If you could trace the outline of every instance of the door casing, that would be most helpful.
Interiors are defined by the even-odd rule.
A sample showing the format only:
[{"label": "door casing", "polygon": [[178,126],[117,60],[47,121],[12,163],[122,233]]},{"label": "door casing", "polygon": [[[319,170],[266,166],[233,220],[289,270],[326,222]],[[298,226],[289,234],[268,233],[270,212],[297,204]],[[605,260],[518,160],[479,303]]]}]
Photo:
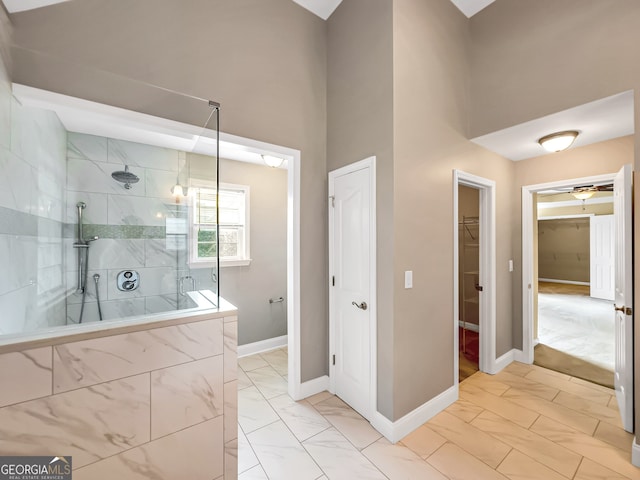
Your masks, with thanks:
[{"label": "door casing", "polygon": [[[333,264],[334,249],[333,242],[333,214],[331,194],[333,183],[336,177],[366,168],[370,171],[370,236],[369,240],[371,252],[370,259],[370,287],[368,307],[370,311],[370,389],[369,408],[364,416],[367,420],[372,421],[377,410],[377,280],[376,257],[377,253],[376,244],[376,157],[373,156],[330,172],[329,177],[329,276],[334,271]],[[334,306],[335,301],[330,282],[329,293],[329,344],[330,349],[329,364],[329,388],[331,393],[335,393],[335,367],[332,362],[331,357],[335,349],[335,323]]]},{"label": "door casing", "polygon": [[453,332],[454,342],[454,386],[458,387],[459,379],[459,341],[458,337],[459,319],[459,268],[458,187],[462,185],[479,190],[480,257],[479,281],[484,290],[480,293],[479,322],[479,367],[480,371],[492,374],[497,373],[499,368],[496,356],[496,229],[495,217],[496,195],[496,185],[495,181],[484,178],[458,170],[453,170],[453,231],[454,245],[453,266],[454,280],[453,284],[454,298]]},{"label": "door casing", "polygon": [[534,359],[534,341],[533,324],[534,308],[533,289],[534,275],[533,234],[533,211],[534,205],[533,194],[538,192],[561,187],[569,187],[607,182],[613,182],[616,173],[563,180],[539,184],[530,185],[522,187],[522,305],[523,327],[522,362],[532,364]]}]

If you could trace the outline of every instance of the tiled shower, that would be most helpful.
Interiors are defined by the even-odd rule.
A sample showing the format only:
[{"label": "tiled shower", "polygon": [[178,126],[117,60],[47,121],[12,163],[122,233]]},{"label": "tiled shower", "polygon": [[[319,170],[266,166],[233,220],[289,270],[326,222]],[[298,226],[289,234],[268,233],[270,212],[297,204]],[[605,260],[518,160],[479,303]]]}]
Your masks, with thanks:
[{"label": "tiled shower", "polygon": [[[56,114],[50,111],[24,106],[12,95],[10,83],[0,85],[0,263],[4,266],[0,281],[0,311],[4,312],[0,334],[10,334],[75,323],[80,317],[82,294],[78,290],[78,250],[72,246],[77,241],[78,201],[87,204],[83,211],[84,237],[99,239],[90,243],[83,322],[98,321],[97,289],[104,320],[164,312],[195,306],[188,296],[179,294],[180,278],[198,278],[197,289],[217,289],[216,276],[209,268],[190,275],[188,260],[188,199],[172,197],[171,188],[179,178],[188,183],[189,161],[199,163],[199,180],[216,181],[215,158],[189,155],[177,150],[99,136],[66,131]],[[117,288],[116,276],[125,270],[138,272],[140,287],[133,291],[122,291]],[[112,177],[112,172],[124,170],[125,166],[140,179],[128,189]]]}]

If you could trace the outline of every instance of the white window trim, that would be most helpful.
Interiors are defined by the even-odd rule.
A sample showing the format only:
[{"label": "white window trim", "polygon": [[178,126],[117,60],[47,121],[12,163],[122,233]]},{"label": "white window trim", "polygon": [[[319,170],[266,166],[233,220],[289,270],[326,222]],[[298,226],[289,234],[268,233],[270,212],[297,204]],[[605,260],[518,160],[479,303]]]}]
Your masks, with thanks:
[{"label": "white window trim", "polygon": [[[227,260],[220,259],[220,268],[226,267],[249,266],[251,262],[250,249],[250,186],[246,185],[226,183],[219,182],[219,190],[230,190],[243,191],[245,200],[244,246],[245,258],[235,258]],[[217,261],[195,261],[195,249],[196,242],[193,235],[195,207],[195,199],[192,199],[192,204],[189,210],[189,228],[192,235],[189,242],[189,267],[194,269],[203,268],[211,268],[216,266]],[[201,188],[216,189],[216,183],[208,181],[197,181],[190,184],[189,188]]]}]

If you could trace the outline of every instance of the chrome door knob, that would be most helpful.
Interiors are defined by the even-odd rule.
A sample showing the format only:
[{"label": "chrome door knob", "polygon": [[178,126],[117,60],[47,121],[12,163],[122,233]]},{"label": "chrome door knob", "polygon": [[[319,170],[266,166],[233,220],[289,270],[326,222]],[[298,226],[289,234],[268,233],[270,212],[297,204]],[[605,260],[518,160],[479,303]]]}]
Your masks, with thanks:
[{"label": "chrome door knob", "polygon": [[368,306],[366,302],[362,302],[359,304],[354,301],[353,300],[352,305],[353,305],[362,310],[367,310]]}]

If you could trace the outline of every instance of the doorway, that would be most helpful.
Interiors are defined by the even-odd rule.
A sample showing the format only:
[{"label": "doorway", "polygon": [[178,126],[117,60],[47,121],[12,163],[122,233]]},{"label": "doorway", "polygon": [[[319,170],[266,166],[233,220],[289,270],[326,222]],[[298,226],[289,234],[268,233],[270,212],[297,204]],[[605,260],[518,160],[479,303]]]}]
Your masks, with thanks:
[{"label": "doorway", "polygon": [[534,323],[534,361],[537,365],[611,388],[614,384],[614,325],[612,321],[614,286],[614,273],[613,184],[609,182],[590,187],[592,191],[578,192],[582,187],[565,186],[537,193],[535,201],[537,217],[536,242],[537,272],[534,292],[536,305]]},{"label": "doorway", "polygon": [[479,209],[480,196],[478,189],[463,185],[458,185],[458,230],[459,240],[458,255],[459,263],[458,267],[459,275],[458,281],[459,289],[459,322],[458,331],[459,349],[458,353],[459,363],[459,382],[464,380],[479,370],[480,328],[480,295],[482,287],[480,283],[480,232]]},{"label": "doorway", "polygon": [[527,363],[534,363],[534,325],[536,302],[537,272],[534,251],[534,235],[535,223],[534,197],[540,192],[555,188],[567,186],[596,185],[609,182],[613,182],[615,238],[615,313],[611,312],[615,333],[615,359],[614,384],[623,426],[629,432],[633,431],[633,356],[632,255],[632,165],[625,165],[618,173],[528,186],[522,187],[523,269],[523,349],[524,358]]},{"label": "doorway", "polygon": [[497,373],[496,350],[496,283],[495,190],[496,182],[454,169],[453,174],[454,212],[454,330],[454,383],[458,384],[459,380],[471,373],[475,365],[480,372]]},{"label": "doorway", "polygon": [[376,358],[377,352],[376,331],[377,327],[376,306],[376,192],[375,157],[371,157],[329,173],[329,227],[330,321],[330,390],[369,421],[376,410],[377,398]]}]

